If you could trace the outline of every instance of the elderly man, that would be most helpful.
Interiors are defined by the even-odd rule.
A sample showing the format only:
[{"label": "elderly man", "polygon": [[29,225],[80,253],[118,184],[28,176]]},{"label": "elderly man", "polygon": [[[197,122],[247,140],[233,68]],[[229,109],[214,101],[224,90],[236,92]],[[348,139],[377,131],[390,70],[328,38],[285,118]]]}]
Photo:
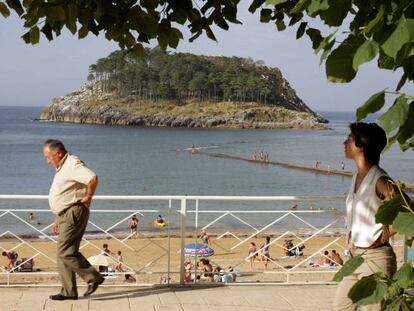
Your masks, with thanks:
[{"label": "elderly man", "polygon": [[68,153],[62,143],[57,140],[47,140],[44,145],[43,149],[43,153],[48,163],[56,169],[55,175],[49,193],[49,204],[52,211],[55,215],[55,219],[51,229],[53,233],[58,234],[57,253],[57,262],[58,270],[62,285],[61,293],[49,297],[54,300],[78,299],[76,280],[76,272],[88,285],[87,291],[83,295],[88,296],[92,294],[104,280],[104,279],[79,251],[79,247],[88,222],[89,214],[89,207],[97,185],[97,177],[94,172],[87,168],[84,163],[75,156]]}]

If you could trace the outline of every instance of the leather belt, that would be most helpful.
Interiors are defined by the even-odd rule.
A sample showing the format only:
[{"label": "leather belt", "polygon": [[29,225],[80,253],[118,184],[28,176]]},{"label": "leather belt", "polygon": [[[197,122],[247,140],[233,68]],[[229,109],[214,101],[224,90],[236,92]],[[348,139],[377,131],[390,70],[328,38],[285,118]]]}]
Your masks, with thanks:
[{"label": "leather belt", "polygon": [[387,246],[391,246],[390,245],[388,241],[387,242],[381,243],[376,243],[374,242],[371,246],[367,247],[361,247],[355,246],[355,248],[360,249],[366,250],[375,249]]}]

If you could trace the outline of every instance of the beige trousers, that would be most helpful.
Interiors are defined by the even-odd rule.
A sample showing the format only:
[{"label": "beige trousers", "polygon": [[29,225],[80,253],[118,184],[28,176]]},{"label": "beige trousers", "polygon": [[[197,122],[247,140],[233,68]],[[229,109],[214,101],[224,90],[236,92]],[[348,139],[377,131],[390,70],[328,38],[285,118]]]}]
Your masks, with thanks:
[{"label": "beige trousers", "polygon": [[69,208],[58,216],[58,221],[59,233],[57,247],[57,264],[59,276],[62,284],[61,294],[68,296],[78,296],[76,280],[76,273],[87,283],[97,282],[103,278],[79,251],[80,244],[88,222],[89,216],[89,209],[84,207],[82,204],[78,204]]},{"label": "beige trousers", "polygon": [[[364,263],[352,274],[344,278],[338,285],[335,296],[333,306],[333,311],[340,311],[357,310],[357,306],[353,304],[351,299],[348,297],[348,293],[354,284],[363,277],[373,274],[379,271],[383,271],[388,276],[392,276],[396,270],[396,256],[391,246],[385,246],[374,249],[369,249],[367,250],[355,248],[351,252],[353,256],[360,255],[364,258]],[[360,311],[372,311],[381,309],[381,304],[372,304],[360,307]]]}]

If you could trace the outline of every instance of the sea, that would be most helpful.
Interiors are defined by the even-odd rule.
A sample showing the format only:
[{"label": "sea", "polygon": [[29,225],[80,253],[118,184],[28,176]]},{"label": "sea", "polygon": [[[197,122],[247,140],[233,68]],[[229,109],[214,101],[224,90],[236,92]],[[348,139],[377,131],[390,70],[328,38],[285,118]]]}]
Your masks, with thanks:
[{"label": "sea", "polygon": [[[113,126],[42,122],[38,120],[42,107],[4,107],[0,108],[0,194],[47,195],[55,170],[47,164],[42,153],[43,142],[49,138],[61,139],[69,151],[82,159],[99,176],[99,184],[96,195],[194,195],[229,196],[318,196],[343,195],[349,191],[350,177],[322,174],[270,165],[213,157],[202,154],[191,155],[190,148],[193,144],[201,151],[248,157],[254,152],[266,152],[271,160],[314,165],[316,160],[321,161],[321,166],[329,166],[333,169],[339,169],[343,161],[346,170],[354,170],[354,163],[344,158],[343,142],[348,134],[348,124],[356,119],[354,112],[319,112],[330,121],[330,130],[310,130],[220,129],[154,128],[127,126]],[[173,202],[170,210],[166,202],[148,201],[94,201],[92,209],[150,209],[155,211],[142,214],[140,226],[149,226],[153,217],[160,213],[169,219],[171,228],[178,228],[180,202]],[[189,204],[188,209],[259,211],[287,210],[293,203],[298,204],[298,210],[310,208],[309,202],[201,202]],[[403,152],[395,145],[382,156],[381,166],[394,178],[414,183],[414,155],[411,150]],[[27,233],[31,230],[17,218],[11,215],[4,215],[0,212],[0,234],[8,230],[19,233]],[[48,209],[47,201],[15,200],[0,200],[0,209],[15,209],[26,208]],[[103,227],[121,221],[114,231],[127,228],[126,222],[122,222],[126,214],[109,213],[92,216],[101,221]],[[343,214],[345,204],[341,201],[311,203],[315,209],[330,210]],[[254,215],[245,213],[243,220],[256,227],[266,223],[269,214]],[[228,217],[215,223],[216,227],[237,226],[246,226],[234,217]],[[34,226],[43,227],[50,222],[52,215],[48,213],[37,213]],[[198,215],[197,222],[199,227],[212,221],[220,214],[207,213]],[[319,216],[312,216],[321,226],[331,218]],[[187,222],[191,226],[197,224],[194,216]],[[23,212],[18,216],[27,219]]]}]

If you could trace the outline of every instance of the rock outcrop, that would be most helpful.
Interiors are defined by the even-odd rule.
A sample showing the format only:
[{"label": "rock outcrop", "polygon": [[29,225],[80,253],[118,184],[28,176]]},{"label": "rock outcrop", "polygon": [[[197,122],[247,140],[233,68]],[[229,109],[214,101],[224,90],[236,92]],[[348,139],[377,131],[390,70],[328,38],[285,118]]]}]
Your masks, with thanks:
[{"label": "rock outcrop", "polygon": [[117,100],[115,94],[103,93],[96,82],[84,84],[79,90],[62,97],[53,98],[51,105],[44,109],[40,116],[40,120],[47,121],[111,125],[165,127],[203,127],[212,128],[216,127],[235,128],[265,128],[269,129],[286,128],[326,129],[327,120],[314,112],[301,102],[299,104],[304,105],[300,111],[274,106],[252,103],[223,102],[219,103],[189,103],[179,104],[168,102],[135,102],[130,99]]}]

